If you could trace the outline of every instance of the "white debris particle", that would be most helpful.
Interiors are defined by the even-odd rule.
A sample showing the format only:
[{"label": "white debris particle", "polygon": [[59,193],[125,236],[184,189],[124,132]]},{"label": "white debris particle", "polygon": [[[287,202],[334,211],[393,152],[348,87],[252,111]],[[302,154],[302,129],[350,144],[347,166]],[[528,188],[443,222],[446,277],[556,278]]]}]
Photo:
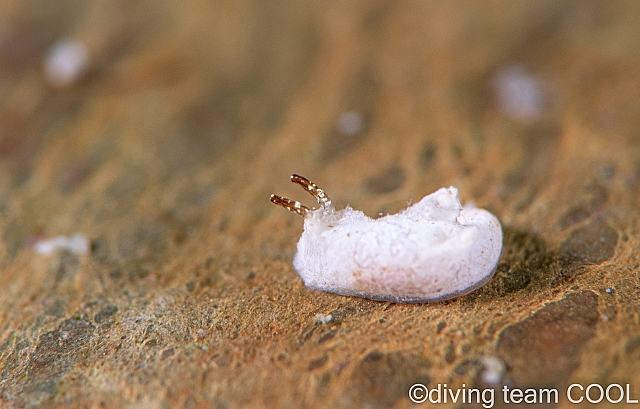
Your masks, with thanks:
[{"label": "white debris particle", "polygon": [[330,314],[326,315],[320,314],[316,314],[314,318],[315,322],[322,324],[326,324],[330,322],[332,320],[332,316]]},{"label": "white debris particle", "polygon": [[63,39],[53,44],[46,54],[44,62],[44,73],[47,79],[53,87],[63,88],[71,85],[79,79],[82,74],[87,70],[89,63],[88,53],[84,44],[74,39]]},{"label": "white debris particle", "polygon": [[51,239],[45,240],[41,240],[35,243],[34,247],[34,251],[39,254],[45,255],[49,255],[58,250],[67,250],[75,254],[86,254],[89,250],[89,241],[83,234],[76,234],[69,238],[62,236],[57,236]]},{"label": "white debris particle", "polygon": [[544,101],[544,97],[541,82],[527,71],[526,68],[520,65],[509,65],[500,69],[495,75],[493,79],[493,85],[498,101],[501,110],[507,115],[517,119],[528,120],[537,118],[542,112]]},{"label": "white debris particle", "polygon": [[481,376],[482,381],[489,385],[494,385],[499,384],[502,379],[504,373],[506,368],[504,362],[498,358],[493,356],[486,356],[488,357],[483,357],[482,362],[484,366],[484,370],[482,371]]},{"label": "white debris particle", "polygon": [[342,114],[339,119],[337,125],[340,132],[347,135],[354,135],[361,131],[363,127],[364,121],[362,114],[354,111],[349,111]]}]

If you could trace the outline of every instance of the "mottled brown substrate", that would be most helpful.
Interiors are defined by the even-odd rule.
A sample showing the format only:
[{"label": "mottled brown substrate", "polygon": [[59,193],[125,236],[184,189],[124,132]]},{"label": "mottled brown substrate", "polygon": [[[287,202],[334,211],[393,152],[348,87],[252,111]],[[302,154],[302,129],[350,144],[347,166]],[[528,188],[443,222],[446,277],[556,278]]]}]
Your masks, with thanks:
[{"label": "mottled brown substrate", "polygon": [[[640,395],[640,320],[640,151],[638,103],[640,99],[639,5],[627,2],[360,2],[308,3],[274,2],[49,2],[8,0],[0,3],[0,340],[0,407],[105,407],[264,408],[411,407],[407,392],[412,384],[478,387],[559,388],[562,407],[571,407],[561,392],[570,383],[628,383]],[[498,215],[505,233],[503,254],[494,277],[486,286],[463,298],[429,305],[393,305],[305,289],[291,264],[302,226],[300,218],[268,203],[271,192],[298,198],[296,185],[280,190],[291,173],[301,173],[331,192],[335,206],[352,205],[373,217],[396,211],[443,186],[458,186],[462,197]],[[494,90],[496,71],[512,63],[521,66],[540,81],[544,97],[538,116],[522,120],[506,114]],[[55,40],[71,35],[86,43],[93,65],[70,89],[50,88],[41,73],[43,53]],[[91,253],[79,255],[64,251],[43,257],[32,250],[39,239],[81,233],[90,240]],[[498,386],[485,384],[481,374],[486,356],[497,357],[507,368]],[[359,113],[360,128],[347,134],[338,122],[343,112]],[[330,323],[317,323],[316,314],[332,315]]]}]

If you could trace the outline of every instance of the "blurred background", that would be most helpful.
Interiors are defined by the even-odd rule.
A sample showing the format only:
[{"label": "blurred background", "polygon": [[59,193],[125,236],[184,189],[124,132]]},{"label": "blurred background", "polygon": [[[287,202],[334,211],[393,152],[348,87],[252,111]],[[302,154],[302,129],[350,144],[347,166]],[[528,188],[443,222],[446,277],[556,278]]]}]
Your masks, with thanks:
[{"label": "blurred background", "polygon": [[[629,282],[621,321],[598,334],[600,345],[613,343],[622,327],[639,334],[637,315],[637,263],[640,163],[640,3],[632,1],[339,2],[175,1],[5,0],[0,5],[0,286],[1,398],[12,404],[67,401],[79,405],[112,399],[114,405],[136,402],[196,405],[309,406],[364,404],[407,407],[405,387],[417,370],[398,375],[403,381],[382,389],[377,378],[358,379],[359,369],[411,361],[417,356],[444,356],[451,347],[459,358],[432,358],[431,379],[472,384],[482,371],[481,355],[495,352],[500,329],[534,313],[546,300],[560,299],[569,288],[603,291],[615,282]],[[325,189],[339,208],[349,204],[371,216],[395,212],[441,187],[455,185],[463,202],[472,201],[498,215],[505,231],[505,257],[495,285],[477,298],[466,298],[455,313],[442,304],[421,310],[426,330],[395,329],[397,340],[386,339],[392,329],[360,329],[373,338],[332,346],[343,358],[333,357],[320,342],[305,352],[320,360],[310,364],[300,351],[302,324],[319,311],[366,311],[339,327],[344,333],[386,316],[379,303],[356,300],[357,306],[344,307],[345,298],[306,290],[290,265],[303,220],[269,203],[271,192],[312,205],[314,200],[288,181],[291,173],[304,175]],[[576,351],[559,370],[549,358],[539,372],[518,374],[518,361],[503,355],[512,380],[525,384],[552,370],[563,374],[555,384],[567,383],[582,357]],[[506,315],[515,301],[518,306],[485,337],[484,328],[471,348],[460,346],[476,313],[465,310],[470,303],[489,314],[482,319],[493,323],[488,305]],[[58,351],[41,337],[66,330],[71,316],[101,328],[75,334],[85,341]],[[53,255],[38,255],[36,243],[57,236],[76,235],[80,244]],[[411,345],[416,351],[352,365],[373,348],[396,352]],[[119,335],[139,334],[120,344],[126,354],[97,357]],[[130,377],[131,359],[155,361],[152,372]],[[189,350],[196,369],[161,360]],[[452,334],[437,339],[435,325],[446,314]],[[404,306],[395,311],[397,323],[418,312]],[[156,355],[139,347],[152,339],[158,344]],[[171,330],[148,317],[166,314]],[[602,298],[587,309],[604,315]],[[185,308],[198,312],[192,322],[183,315]],[[506,291],[509,277],[516,277],[516,290]],[[204,379],[192,392],[187,380]],[[88,362],[105,366],[90,374]],[[28,379],[16,378],[21,371],[31,371]],[[599,363],[613,360],[602,351]]]}]

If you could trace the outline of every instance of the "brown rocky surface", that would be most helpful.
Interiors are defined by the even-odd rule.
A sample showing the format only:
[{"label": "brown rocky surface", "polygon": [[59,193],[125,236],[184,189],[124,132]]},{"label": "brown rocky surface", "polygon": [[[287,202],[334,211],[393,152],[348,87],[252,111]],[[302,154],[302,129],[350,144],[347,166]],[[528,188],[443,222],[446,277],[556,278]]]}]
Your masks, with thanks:
[{"label": "brown rocky surface", "polygon": [[[558,388],[561,407],[581,407],[566,401],[565,389],[571,383],[628,384],[640,399],[640,216],[640,3],[584,1],[395,2],[125,1],[6,1],[0,3],[0,407],[141,408],[262,408],[413,407],[407,392],[411,385],[488,388]],[[458,186],[462,199],[493,211],[504,225],[504,250],[494,278],[485,287],[460,299],[425,305],[390,304],[307,290],[291,265],[303,219],[269,203],[271,192],[313,204],[303,191],[287,181],[291,173],[304,174],[326,190],[338,207],[348,204],[370,215],[395,212],[442,186]],[[63,89],[50,86],[42,72],[43,57],[54,42],[66,37],[78,38],[88,49],[90,68],[73,84]],[[91,245],[86,255],[64,250],[45,255],[33,251],[39,239],[83,234]],[[496,357],[507,369],[494,386],[482,375],[488,357]],[[520,78],[515,101],[503,96],[505,79]],[[448,402],[430,407],[482,407]],[[317,323],[316,314],[332,315],[329,323]],[[495,407],[505,406],[497,394]]]}]

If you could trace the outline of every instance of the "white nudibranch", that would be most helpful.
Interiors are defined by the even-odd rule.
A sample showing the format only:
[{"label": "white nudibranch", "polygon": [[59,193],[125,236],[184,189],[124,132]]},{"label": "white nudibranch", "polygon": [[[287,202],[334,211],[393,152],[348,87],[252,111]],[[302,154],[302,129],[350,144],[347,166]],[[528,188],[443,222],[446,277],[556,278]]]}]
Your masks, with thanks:
[{"label": "white nudibranch", "polygon": [[458,191],[455,187],[443,188],[396,214],[372,220],[362,212],[349,207],[336,211],[326,193],[304,177],[292,174],[291,181],[300,185],[317,199],[321,206],[317,209],[311,209],[297,202],[273,194],[270,201],[304,217],[304,231],[298,243],[293,265],[307,286],[347,296],[357,296],[381,301],[418,303],[440,301],[465,295],[484,285],[492,278],[501,253],[503,236],[499,220],[488,211],[471,206],[462,207],[458,199]]}]

